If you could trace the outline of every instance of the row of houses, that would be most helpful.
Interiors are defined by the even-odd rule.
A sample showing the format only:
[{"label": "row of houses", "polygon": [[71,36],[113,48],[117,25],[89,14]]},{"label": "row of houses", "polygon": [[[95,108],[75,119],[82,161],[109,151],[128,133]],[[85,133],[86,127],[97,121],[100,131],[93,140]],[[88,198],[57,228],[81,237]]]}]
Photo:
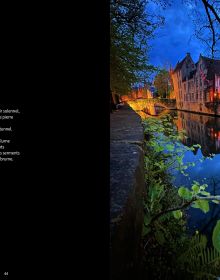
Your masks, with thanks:
[{"label": "row of houses", "polygon": [[188,52],[186,56],[181,62],[178,62],[174,70],[171,71],[171,74],[173,86],[173,98],[176,98],[177,109],[196,112],[220,115],[220,60],[216,60],[205,57],[200,55],[198,62],[195,64]]},{"label": "row of houses", "polygon": [[[170,98],[176,99],[176,106],[178,110],[188,111],[211,114],[220,115],[220,60],[207,58],[207,57],[200,55],[198,62],[194,63],[193,59],[191,57],[190,53],[187,53],[185,57],[182,61],[178,62],[175,68],[170,70],[170,83],[172,90],[170,93]],[[143,87],[137,87],[132,90],[132,92],[127,95],[121,96],[121,101],[126,101],[144,98],[153,98],[157,97],[156,95],[154,85],[147,84]]]}]

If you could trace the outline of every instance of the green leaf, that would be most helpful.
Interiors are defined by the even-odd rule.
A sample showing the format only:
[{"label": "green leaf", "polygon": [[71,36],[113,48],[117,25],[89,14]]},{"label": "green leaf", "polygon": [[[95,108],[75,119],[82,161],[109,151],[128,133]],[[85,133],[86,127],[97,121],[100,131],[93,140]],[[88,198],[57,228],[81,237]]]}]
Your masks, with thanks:
[{"label": "green leaf", "polygon": [[179,196],[187,200],[193,199],[192,198],[192,192],[188,189],[184,187],[180,187],[178,191]]},{"label": "green leaf", "polygon": [[157,145],[154,147],[156,152],[160,152],[164,150],[164,147]]},{"label": "green leaf", "polygon": [[212,200],[213,203],[220,204],[220,201],[216,200]]},{"label": "green leaf", "polygon": [[200,191],[201,194],[207,196],[211,195],[210,194],[209,192],[204,191]]},{"label": "green leaf", "polygon": [[174,151],[174,146],[170,144],[168,144],[167,146],[166,144],[166,149],[169,151]]},{"label": "green leaf", "polygon": [[212,238],[213,245],[215,249],[219,252],[220,252],[220,220],[218,220],[216,225],[213,231]]},{"label": "green leaf", "polygon": [[149,215],[145,215],[144,218],[144,224],[145,226],[149,225],[152,219],[153,218]]},{"label": "green leaf", "polygon": [[183,159],[183,156],[177,156],[177,158],[176,159],[179,164],[181,164]]},{"label": "green leaf", "polygon": [[199,182],[198,182],[194,180],[193,179],[193,183],[199,185]]},{"label": "green leaf", "polygon": [[192,190],[193,190],[195,194],[198,194],[200,190],[200,189],[199,185],[195,184],[192,186]]},{"label": "green leaf", "polygon": [[143,226],[142,235],[143,236],[147,235],[151,230],[151,228],[149,227]]},{"label": "green leaf", "polygon": [[183,218],[182,217],[182,211],[181,210],[177,210],[172,212],[174,217],[177,219]]},{"label": "green leaf", "polygon": [[159,230],[158,229],[155,233],[155,237],[157,241],[160,245],[163,245],[165,241],[164,234]]},{"label": "green leaf", "polygon": [[207,213],[209,210],[209,205],[208,201],[204,200],[199,200],[195,201],[193,205],[192,206],[192,207],[197,208],[198,208],[204,212],[205,213]]},{"label": "green leaf", "polygon": [[163,194],[164,189],[163,185],[157,184],[154,185],[154,186],[150,188],[150,192],[149,192],[151,200],[152,201],[153,201],[159,198],[161,194],[162,192]]}]

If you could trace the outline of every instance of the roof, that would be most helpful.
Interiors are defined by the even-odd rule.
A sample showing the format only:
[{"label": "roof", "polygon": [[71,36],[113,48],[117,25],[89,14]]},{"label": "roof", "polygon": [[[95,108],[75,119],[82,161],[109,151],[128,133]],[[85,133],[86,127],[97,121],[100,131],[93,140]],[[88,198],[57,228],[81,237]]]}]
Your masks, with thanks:
[{"label": "roof", "polygon": [[215,59],[211,59],[207,57],[201,56],[204,62],[207,69],[207,79],[211,80],[212,79],[213,79],[215,74],[220,75],[220,60]]},{"label": "roof", "polygon": [[173,72],[179,71],[181,69],[184,62],[186,58],[186,57],[180,62],[178,62]]},{"label": "roof", "polygon": [[[215,74],[220,75],[220,60],[216,59],[212,59],[201,55],[200,57],[203,59],[205,66],[207,69],[207,79],[209,80],[213,80]],[[179,71],[182,67],[185,60],[187,56],[180,62],[178,62],[173,72],[173,73]],[[194,70],[190,72],[188,79],[192,79],[196,71],[197,70]],[[199,60],[197,63],[194,63],[197,69]],[[183,81],[187,80],[186,79],[183,78]]]}]

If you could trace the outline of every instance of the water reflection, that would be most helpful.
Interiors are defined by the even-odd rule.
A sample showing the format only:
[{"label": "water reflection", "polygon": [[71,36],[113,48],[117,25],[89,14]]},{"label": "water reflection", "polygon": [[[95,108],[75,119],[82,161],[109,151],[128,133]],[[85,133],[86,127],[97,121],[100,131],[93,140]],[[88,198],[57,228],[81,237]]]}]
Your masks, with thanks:
[{"label": "water reflection", "polygon": [[[173,183],[176,187],[185,186],[191,188],[194,179],[202,184],[204,183],[208,184],[207,191],[214,195],[220,195],[220,118],[206,115],[202,115],[188,112],[178,111],[165,111],[158,112],[158,116],[152,116],[156,118],[160,117],[167,113],[172,116],[174,124],[179,131],[185,130],[187,137],[182,139],[182,145],[191,146],[194,144],[200,144],[201,148],[196,148],[195,151],[187,151],[183,159],[184,163],[190,162],[194,162],[195,166],[187,170],[188,176],[187,177],[177,171],[172,171],[174,176]],[[190,207],[187,211],[189,232],[194,233],[197,229],[202,233],[206,234],[211,241],[211,235],[217,220],[220,219],[220,206],[211,202],[209,204],[210,208],[209,212],[205,214],[201,210]],[[201,161],[202,158],[208,156],[211,154],[215,154],[214,158]],[[153,117],[142,112],[144,118]]]},{"label": "water reflection", "polygon": [[[183,185],[191,188],[194,179],[195,180],[201,183],[207,183],[208,187],[207,191],[214,195],[220,195],[220,175],[219,177],[220,169],[220,118],[192,113],[178,111],[174,118],[174,122],[180,132],[180,130],[185,130],[186,134],[186,138],[181,139],[184,145],[191,146],[194,144],[201,144],[201,149],[197,148],[194,152],[190,151],[185,153],[184,162],[195,162],[196,166],[186,170],[189,175],[187,178],[179,172],[175,173],[174,183],[177,187]],[[197,209],[191,208],[187,211],[189,231],[193,233],[196,229],[210,237],[217,220],[220,219],[220,205],[210,202],[210,211],[206,214]],[[208,159],[204,161],[200,161],[204,156],[206,157],[211,154],[215,154],[212,160]]]},{"label": "water reflection", "polygon": [[200,144],[202,148],[201,149],[203,156],[208,156],[211,154],[220,154],[220,118],[203,115],[196,114],[185,112],[177,111],[178,117],[176,121],[176,125],[179,130],[185,130],[187,138],[182,139],[183,144],[190,146],[194,144]]}]

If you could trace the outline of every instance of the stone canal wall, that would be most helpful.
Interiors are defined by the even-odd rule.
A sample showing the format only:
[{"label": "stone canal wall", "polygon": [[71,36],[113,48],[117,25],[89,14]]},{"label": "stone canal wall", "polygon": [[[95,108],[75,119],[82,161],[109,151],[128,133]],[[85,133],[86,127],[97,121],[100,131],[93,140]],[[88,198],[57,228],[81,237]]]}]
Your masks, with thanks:
[{"label": "stone canal wall", "polygon": [[215,115],[220,116],[220,106],[219,102],[215,104],[216,103],[210,102],[211,103],[197,102],[177,102],[177,109],[180,110],[192,112],[204,114]]},{"label": "stone canal wall", "polygon": [[110,149],[110,232],[110,271],[112,280],[121,279],[138,279],[138,275],[140,270],[141,256],[141,238],[143,219],[143,193],[145,188],[144,177],[144,153],[142,148],[144,139],[143,126],[142,128],[141,119],[128,105],[124,105],[120,110],[111,114],[110,125],[111,132]]}]

